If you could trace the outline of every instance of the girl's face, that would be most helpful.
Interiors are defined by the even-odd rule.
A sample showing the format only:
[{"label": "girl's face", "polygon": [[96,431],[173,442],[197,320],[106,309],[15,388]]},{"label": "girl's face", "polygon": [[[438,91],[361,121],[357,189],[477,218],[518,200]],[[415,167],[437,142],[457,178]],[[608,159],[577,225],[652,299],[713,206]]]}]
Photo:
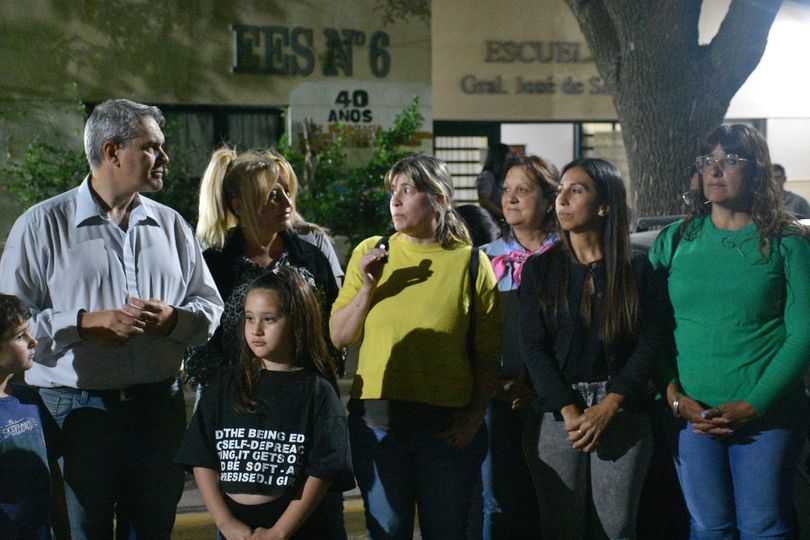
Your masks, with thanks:
[{"label": "girl's face", "polygon": [[279,371],[295,367],[289,317],[283,310],[276,291],[261,289],[253,289],[247,296],[245,302],[245,337],[248,345],[255,356],[261,360],[265,369]]},{"label": "girl's face", "polygon": [[584,170],[578,167],[574,167],[565,172],[558,187],[558,194],[556,200],[556,211],[562,230],[577,233],[589,231],[602,231],[604,216],[599,213],[605,214],[608,210],[606,205],[598,203],[598,197],[596,187],[593,181]]},{"label": "girl's face", "polygon": [[402,174],[398,174],[392,179],[391,188],[390,210],[394,226],[397,231],[406,235],[413,241],[418,243],[435,241],[437,222],[436,212],[432,205],[428,194],[418,190],[413,183]]},{"label": "girl's face", "polygon": [[542,191],[532,179],[528,177],[522,167],[512,167],[507,173],[504,183],[504,189],[502,197],[502,206],[505,220],[512,227],[536,229],[540,228],[544,215],[548,208],[549,202],[543,195]]}]

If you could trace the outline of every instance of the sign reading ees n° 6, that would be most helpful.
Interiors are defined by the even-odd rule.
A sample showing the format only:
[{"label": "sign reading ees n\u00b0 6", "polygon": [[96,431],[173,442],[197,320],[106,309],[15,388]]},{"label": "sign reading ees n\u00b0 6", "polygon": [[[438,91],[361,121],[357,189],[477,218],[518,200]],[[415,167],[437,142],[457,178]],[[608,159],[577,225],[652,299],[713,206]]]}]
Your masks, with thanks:
[{"label": "sign reading ees n\u00b0 6", "polygon": [[361,49],[368,44],[367,59],[370,71],[376,78],[384,78],[389,74],[391,66],[391,56],[387,48],[390,44],[390,36],[384,31],[374,31],[368,39],[363,30],[326,28],[322,32],[325,39],[325,54],[316,55],[315,32],[311,27],[259,26],[234,24],[235,56],[232,72],[237,73],[311,76],[316,68],[316,57],[321,60],[321,72],[323,76],[353,76],[355,57],[362,54]]}]

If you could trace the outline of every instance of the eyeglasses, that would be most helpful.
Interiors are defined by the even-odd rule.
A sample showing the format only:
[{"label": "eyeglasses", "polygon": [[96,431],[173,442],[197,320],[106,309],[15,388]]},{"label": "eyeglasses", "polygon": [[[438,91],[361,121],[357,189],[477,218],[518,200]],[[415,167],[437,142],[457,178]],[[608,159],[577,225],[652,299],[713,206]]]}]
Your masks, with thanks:
[{"label": "eyeglasses", "polygon": [[699,156],[696,158],[695,165],[700,173],[704,173],[706,169],[711,169],[717,165],[724,173],[730,173],[738,171],[740,169],[743,162],[748,162],[749,160],[738,156],[737,154],[727,154],[727,155],[718,160],[711,156]]},{"label": "eyeglasses", "polygon": [[698,197],[700,196],[700,190],[686,190],[681,196],[684,203],[688,206],[692,205],[694,202],[698,201]]}]

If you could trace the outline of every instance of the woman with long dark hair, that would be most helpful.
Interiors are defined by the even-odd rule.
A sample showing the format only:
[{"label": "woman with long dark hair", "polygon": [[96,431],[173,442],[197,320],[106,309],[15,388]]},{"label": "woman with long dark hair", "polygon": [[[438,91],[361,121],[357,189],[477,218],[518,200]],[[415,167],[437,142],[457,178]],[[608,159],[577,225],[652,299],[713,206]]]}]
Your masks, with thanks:
[{"label": "woman with long dark hair", "polygon": [[529,258],[524,268],[520,296],[520,337],[524,360],[543,412],[542,420],[526,427],[525,448],[541,511],[541,537],[546,538],[589,538],[601,528],[609,538],[634,538],[635,516],[644,477],[652,451],[651,429],[645,407],[645,388],[661,334],[656,312],[655,281],[649,262],[641,253],[631,253],[625,190],[621,175],[609,162],[599,159],[583,159],[570,162],[564,169],[555,202],[562,241],[546,252]]},{"label": "woman with long dark hair", "polygon": [[674,314],[674,335],[677,354],[674,364],[665,364],[668,400],[675,417],[683,418],[677,438],[675,462],[691,519],[691,538],[793,538],[792,498],[795,467],[808,423],[807,400],[802,391],[802,376],[810,356],[810,247],[807,230],[782,208],[779,185],[773,180],[768,145],[759,131],[744,125],[720,126],[704,138],[696,165],[701,175],[700,195],[691,201],[687,219],[672,224],[661,232],[649,254],[653,265],[669,271],[668,288]]}]

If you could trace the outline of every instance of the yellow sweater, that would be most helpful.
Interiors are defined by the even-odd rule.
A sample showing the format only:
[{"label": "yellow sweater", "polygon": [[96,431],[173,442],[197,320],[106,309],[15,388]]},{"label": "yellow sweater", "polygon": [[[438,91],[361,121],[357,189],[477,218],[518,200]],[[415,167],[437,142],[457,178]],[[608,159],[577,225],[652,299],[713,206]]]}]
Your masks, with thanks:
[{"label": "yellow sweater", "polygon": [[[364,340],[360,350],[359,363],[351,394],[356,399],[385,399],[411,401],[440,406],[460,407],[469,404],[473,381],[472,365],[467,353],[467,335],[470,319],[469,313],[471,288],[469,283],[470,245],[446,250],[438,244],[417,244],[409,242],[398,233],[390,237],[389,258],[373,297],[360,338]],[[485,254],[481,251],[475,300],[476,358],[498,359],[500,354],[500,314],[495,277]],[[358,263],[363,254],[375,245],[380,237],[372,237],[361,242],[354,250],[346,272],[345,282],[333,307],[333,312],[348,304],[356,295],[362,284]]]}]

